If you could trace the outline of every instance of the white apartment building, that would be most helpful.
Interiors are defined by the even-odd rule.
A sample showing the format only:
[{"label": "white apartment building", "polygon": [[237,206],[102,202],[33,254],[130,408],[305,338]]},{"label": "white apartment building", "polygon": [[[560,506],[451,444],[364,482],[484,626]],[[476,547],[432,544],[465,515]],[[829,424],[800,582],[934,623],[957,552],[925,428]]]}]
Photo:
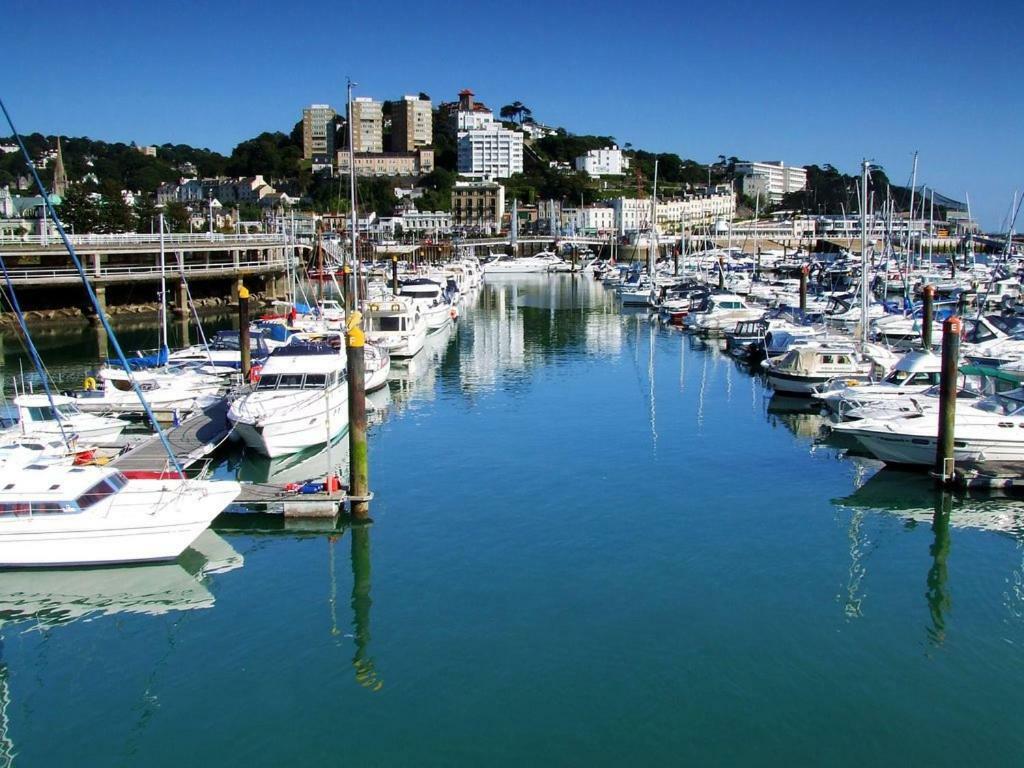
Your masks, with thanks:
[{"label": "white apartment building", "polygon": [[743,193],[752,197],[758,197],[773,204],[779,204],[785,194],[805,190],[807,181],[807,172],[804,167],[794,166],[786,166],[782,161],[773,161],[755,162],[746,161],[736,163],[735,171],[743,177]]},{"label": "white apartment building", "polygon": [[[726,188],[717,188],[708,193],[691,195],[681,198],[662,200],[657,203],[656,220],[658,231],[662,233],[678,233],[684,229],[702,226],[709,226],[721,220],[731,220],[735,214],[736,203],[734,194]],[[621,234],[650,231],[651,203],[650,199],[618,198],[611,201],[611,206],[614,213],[614,228]]]},{"label": "white apartment building", "polygon": [[452,214],[444,211],[418,211],[413,209],[396,218],[402,225],[404,230],[414,232],[424,232],[432,234],[441,234],[449,232],[452,227]]},{"label": "white apartment building", "polygon": [[302,123],[303,127],[303,159],[316,159],[322,162],[325,157],[328,165],[335,152],[334,139],[336,111],[327,104],[314,104],[303,109]]},{"label": "white apartment building", "polygon": [[383,104],[368,97],[358,97],[352,100],[350,116],[352,135],[353,151],[357,153],[383,153]]},{"label": "white apartment building", "polygon": [[592,177],[599,177],[605,175],[622,175],[629,166],[628,158],[624,158],[622,152],[616,145],[608,148],[590,150],[585,154],[574,159],[576,170],[585,172]]},{"label": "white apartment building", "polygon": [[614,207],[602,206],[591,206],[574,210],[574,223],[577,233],[593,234],[598,235],[616,231],[616,215]]},{"label": "white apartment building", "polygon": [[392,109],[392,151],[407,152],[432,145],[433,132],[433,117],[431,101],[407,94],[402,100],[393,104]]}]

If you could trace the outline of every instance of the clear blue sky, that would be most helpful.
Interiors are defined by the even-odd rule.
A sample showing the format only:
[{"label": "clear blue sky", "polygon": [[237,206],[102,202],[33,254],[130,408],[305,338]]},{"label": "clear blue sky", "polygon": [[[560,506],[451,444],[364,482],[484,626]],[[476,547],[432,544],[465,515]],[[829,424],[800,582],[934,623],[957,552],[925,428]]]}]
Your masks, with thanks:
[{"label": "clear blue sky", "polygon": [[2,92],[20,130],[146,143],[183,142],[228,152],[237,142],[265,130],[289,130],[307,103],[327,102],[343,109],[345,76],[360,82],[359,94],[384,99],[425,91],[436,101],[451,100],[465,86],[493,108],[517,99],[532,107],[536,119],[579,133],[610,134],[623,143],[707,162],[721,154],[799,164],[827,163],[853,173],[864,155],[882,164],[895,182],[908,181],[913,150],[921,152],[919,181],[961,201],[968,191],[976,215],[988,229],[1003,224],[1014,189],[1024,189],[1024,128],[1020,72],[1024,63],[1024,16],[1018,3],[874,2],[599,2],[356,2],[99,2],[55,1],[38,11],[7,15],[0,36],[7,64]]}]

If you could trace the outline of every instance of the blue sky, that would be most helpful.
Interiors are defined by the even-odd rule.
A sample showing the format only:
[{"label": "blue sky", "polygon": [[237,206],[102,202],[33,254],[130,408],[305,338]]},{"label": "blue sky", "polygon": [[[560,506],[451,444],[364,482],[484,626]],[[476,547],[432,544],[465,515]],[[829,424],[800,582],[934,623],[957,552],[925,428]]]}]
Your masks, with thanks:
[{"label": "blue sky", "polygon": [[852,173],[864,155],[882,164],[894,181],[907,182],[914,150],[920,150],[920,181],[962,201],[968,192],[975,212],[987,229],[1003,224],[1014,189],[1024,189],[1024,130],[1021,96],[1023,14],[1016,3],[827,2],[544,2],[307,2],[69,2],[58,0],[39,12],[7,15],[0,37],[8,67],[1,90],[20,130],[149,143],[183,142],[227,152],[239,141],[265,130],[289,130],[309,102],[343,105],[346,75],[360,83],[359,94],[384,99],[425,91],[436,101],[451,100],[465,86],[493,108],[518,99],[533,109],[536,119],[579,133],[608,134],[641,148],[672,152],[707,163],[722,154],[749,159],[780,159],[792,164],[829,163]]}]

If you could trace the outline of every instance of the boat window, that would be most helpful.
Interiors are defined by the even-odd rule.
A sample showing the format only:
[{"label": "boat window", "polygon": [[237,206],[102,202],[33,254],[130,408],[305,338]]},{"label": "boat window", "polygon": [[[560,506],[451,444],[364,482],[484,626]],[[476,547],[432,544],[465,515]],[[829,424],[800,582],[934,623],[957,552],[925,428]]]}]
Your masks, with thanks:
[{"label": "boat window", "polygon": [[1024,402],[998,394],[993,394],[979,401],[975,406],[979,410],[997,415],[1014,415],[1024,408]]},{"label": "boat window", "polygon": [[0,502],[0,516],[12,515],[45,514],[53,514],[76,511],[74,505],[66,502],[50,501],[18,501],[14,502]]},{"label": "boat window", "polygon": [[306,374],[305,379],[304,388],[311,389],[319,389],[325,387],[326,378],[325,374]]},{"label": "boat window", "polygon": [[885,379],[886,382],[896,384],[902,384],[911,376],[911,372],[899,370],[893,370]]},{"label": "boat window", "polygon": [[822,355],[821,360],[821,364],[833,364],[834,360],[832,355]]},{"label": "boat window", "polygon": [[403,330],[401,323],[401,318],[396,316],[388,316],[376,318],[376,325],[380,331],[396,331]]},{"label": "boat window", "polygon": [[27,407],[29,420],[36,422],[54,420],[54,417],[51,408],[48,406],[43,406],[39,407]]},{"label": "boat window", "polygon": [[112,475],[96,484],[77,498],[77,504],[83,511],[114,494],[124,486],[125,481],[122,475]]},{"label": "boat window", "polygon": [[262,390],[271,390],[277,388],[279,381],[279,375],[271,374],[269,375],[262,375],[259,380],[257,389]]},{"label": "boat window", "polygon": [[297,389],[302,388],[302,384],[303,378],[302,374],[285,374],[280,376],[278,388],[283,389],[288,389],[293,388]]},{"label": "boat window", "polygon": [[840,355],[836,357],[836,363],[840,365],[850,365],[850,359],[845,355]]}]

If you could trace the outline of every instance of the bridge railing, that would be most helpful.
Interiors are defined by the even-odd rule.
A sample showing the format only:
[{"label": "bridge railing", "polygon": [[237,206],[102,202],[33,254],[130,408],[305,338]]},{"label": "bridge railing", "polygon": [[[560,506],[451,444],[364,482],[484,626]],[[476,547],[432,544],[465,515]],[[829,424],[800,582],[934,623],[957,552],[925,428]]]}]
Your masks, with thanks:
[{"label": "bridge railing", "polygon": [[[186,263],[180,268],[174,260],[168,260],[165,269],[166,275],[170,280],[184,271],[185,275],[193,275],[225,273],[247,270],[274,271],[286,269],[290,263],[293,267],[296,259],[289,257],[283,258],[255,259],[209,263]],[[7,268],[13,282],[77,279],[79,275],[75,267],[49,268]],[[89,278],[104,279],[123,277],[154,277],[160,274],[160,265],[101,265],[98,273],[86,264],[86,271]]]},{"label": "bridge railing", "polygon": [[[236,244],[240,246],[285,246],[289,244],[287,236],[275,234],[168,233],[164,235],[165,246],[170,249],[178,245],[210,245],[223,246]],[[136,245],[158,245],[161,239],[159,234],[116,233],[112,234],[89,234],[68,235],[74,246],[111,247],[128,247]],[[62,246],[62,240],[56,236],[0,234],[0,245],[51,246]]]}]

